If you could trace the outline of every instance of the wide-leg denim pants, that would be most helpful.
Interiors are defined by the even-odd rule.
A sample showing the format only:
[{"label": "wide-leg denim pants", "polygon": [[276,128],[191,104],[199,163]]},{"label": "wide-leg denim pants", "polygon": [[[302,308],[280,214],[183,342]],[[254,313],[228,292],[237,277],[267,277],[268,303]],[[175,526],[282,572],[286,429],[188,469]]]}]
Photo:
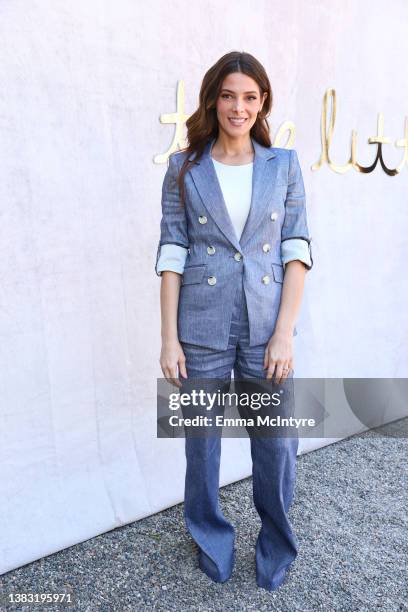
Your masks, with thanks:
[{"label": "wide-leg denim pants", "polygon": [[[256,543],[255,553],[257,585],[273,591],[284,581],[287,569],[297,556],[298,544],[287,514],[293,499],[296,471],[296,458],[298,446],[298,437],[250,436],[252,467],[254,504],[262,523]],[[219,475],[221,451],[221,428],[217,428],[218,434],[199,437],[186,435],[185,444],[186,462],[184,515],[186,526],[199,548],[199,568],[216,582],[225,582],[231,576],[235,560],[235,531],[233,526],[224,516],[219,504]],[[187,378],[222,380],[223,391],[229,390],[232,370],[236,379],[267,378],[263,366],[266,344],[249,347],[249,331],[247,306],[243,284],[237,289],[230,331],[228,350],[221,351],[181,342],[186,359]],[[284,409],[285,416],[294,414],[294,394],[290,394]],[[270,386],[277,383],[268,380]],[[293,370],[290,375],[293,385]],[[181,382],[187,380],[179,376]],[[223,414],[223,407],[218,411]]]}]

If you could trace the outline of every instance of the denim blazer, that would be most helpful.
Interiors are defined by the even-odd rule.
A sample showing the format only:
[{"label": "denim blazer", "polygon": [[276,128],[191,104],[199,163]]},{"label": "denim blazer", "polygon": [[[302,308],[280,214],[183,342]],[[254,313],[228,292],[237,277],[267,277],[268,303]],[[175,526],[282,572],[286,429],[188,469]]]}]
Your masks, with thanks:
[{"label": "denim blazer", "polygon": [[[251,137],[254,153],[251,207],[241,236],[238,240],[227,209],[210,153],[215,137],[206,144],[203,155],[185,175],[185,206],[181,206],[176,178],[187,153],[182,151],[171,154],[162,189],[162,215],[156,261],[156,275],[161,246],[165,244],[174,244],[188,249],[179,295],[177,322],[179,340],[217,350],[227,350],[231,321],[236,291],[243,283],[248,309],[250,346],[266,343],[273,333],[279,311],[284,275],[282,252],[289,252],[295,244],[305,248],[310,256],[310,264],[305,266],[310,270],[313,264],[307,218],[303,178],[296,151],[273,147],[264,147]],[[194,152],[188,159],[194,159]]]}]

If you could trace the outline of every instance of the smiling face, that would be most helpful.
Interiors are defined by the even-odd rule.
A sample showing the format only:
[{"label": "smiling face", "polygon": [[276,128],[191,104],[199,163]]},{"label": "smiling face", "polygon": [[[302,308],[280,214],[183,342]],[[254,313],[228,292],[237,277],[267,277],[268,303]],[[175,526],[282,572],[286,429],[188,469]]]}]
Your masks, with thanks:
[{"label": "smiling face", "polygon": [[241,137],[249,132],[256,121],[258,112],[260,111],[267,96],[266,92],[261,96],[257,82],[250,77],[242,73],[231,73],[224,79],[220,93],[217,101],[216,110],[220,129],[233,138],[238,136]]}]

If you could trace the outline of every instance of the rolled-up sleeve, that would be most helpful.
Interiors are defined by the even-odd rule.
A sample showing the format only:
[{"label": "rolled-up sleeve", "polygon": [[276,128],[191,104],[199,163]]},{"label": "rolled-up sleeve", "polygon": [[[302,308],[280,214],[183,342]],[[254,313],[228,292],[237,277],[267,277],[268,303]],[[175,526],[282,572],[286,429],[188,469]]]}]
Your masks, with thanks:
[{"label": "rolled-up sleeve", "polygon": [[285,205],[285,216],[281,233],[281,257],[284,267],[289,261],[298,260],[302,261],[308,270],[312,269],[313,263],[311,245],[311,238],[309,234],[306,207],[306,199],[302,174],[297,154],[295,150],[290,150],[290,161],[288,187]]},{"label": "rolled-up sleeve", "polygon": [[161,272],[167,270],[176,272],[180,274],[183,274],[185,263],[187,257],[188,251],[186,248],[173,244],[164,244],[160,247],[159,256],[156,265],[156,273],[161,276]]},{"label": "rolled-up sleeve", "polygon": [[177,182],[178,168],[174,154],[169,156],[169,164],[163,181],[161,207],[162,205],[162,216],[160,226],[160,238],[158,243],[155,270],[157,275],[161,277],[162,271],[169,270],[182,274],[189,245],[185,207],[181,205],[179,190]]}]

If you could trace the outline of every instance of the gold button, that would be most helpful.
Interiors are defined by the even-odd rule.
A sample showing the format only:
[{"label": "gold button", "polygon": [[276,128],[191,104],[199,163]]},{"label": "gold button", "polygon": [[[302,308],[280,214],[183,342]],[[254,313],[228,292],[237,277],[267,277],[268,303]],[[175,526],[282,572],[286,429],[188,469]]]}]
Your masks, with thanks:
[{"label": "gold button", "polygon": [[215,247],[212,246],[208,246],[207,248],[207,252],[209,255],[213,255],[215,252]]},{"label": "gold button", "polygon": [[237,261],[240,261],[242,257],[241,253],[240,252],[236,252],[234,255],[234,259]]},{"label": "gold button", "polygon": [[266,275],[262,277],[262,283],[267,284],[269,284],[270,280],[270,279],[269,275]]},{"label": "gold button", "polygon": [[269,243],[265,243],[262,248],[264,249],[262,250],[266,253],[270,251],[271,247]]},{"label": "gold button", "polygon": [[201,224],[203,224],[207,223],[207,217],[204,215],[200,215],[198,219]]},{"label": "gold button", "polygon": [[208,284],[211,285],[215,285],[216,283],[216,278],[215,276],[212,276],[208,277]]},{"label": "gold button", "polygon": [[277,212],[273,212],[272,214],[271,212],[271,220],[274,221],[277,219],[278,215],[278,213]]}]

